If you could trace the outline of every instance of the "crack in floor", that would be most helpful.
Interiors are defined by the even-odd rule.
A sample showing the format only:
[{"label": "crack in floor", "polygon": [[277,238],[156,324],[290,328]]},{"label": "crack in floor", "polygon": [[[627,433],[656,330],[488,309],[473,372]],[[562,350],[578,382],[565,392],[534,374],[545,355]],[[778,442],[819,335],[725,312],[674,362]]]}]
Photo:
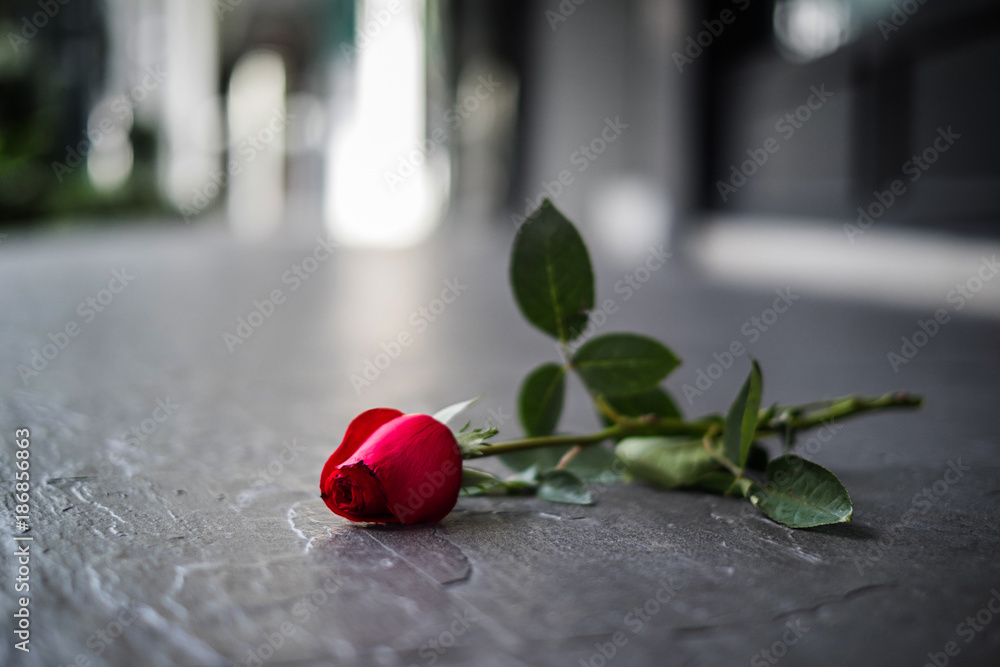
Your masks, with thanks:
[{"label": "crack in floor", "polygon": [[[777,613],[770,617],[771,622],[781,621],[793,616],[797,616],[814,613],[823,607],[829,605],[849,601],[873,591],[885,588],[894,588],[898,585],[894,583],[880,583],[861,586],[838,595],[828,596],[819,600],[813,605],[795,608]],[[735,632],[747,626],[744,621],[749,620],[746,617],[723,623],[677,627],[670,630],[673,635],[681,639],[685,636],[706,634],[716,632]]]},{"label": "crack in floor", "polygon": [[848,591],[840,595],[830,596],[820,600],[815,604],[809,607],[802,607],[778,613],[772,616],[772,621],[776,621],[784,619],[790,616],[816,612],[821,608],[828,605],[852,600],[860,596],[876,590],[897,588],[897,584],[893,583],[878,583],[865,585]]}]

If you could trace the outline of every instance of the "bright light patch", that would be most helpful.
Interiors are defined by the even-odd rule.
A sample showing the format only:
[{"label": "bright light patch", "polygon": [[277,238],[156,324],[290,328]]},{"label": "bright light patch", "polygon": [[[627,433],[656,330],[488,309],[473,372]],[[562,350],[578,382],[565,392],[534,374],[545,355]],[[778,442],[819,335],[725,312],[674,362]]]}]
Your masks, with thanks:
[{"label": "bright light patch", "polygon": [[227,104],[227,117],[229,141],[229,164],[238,163],[239,169],[230,169],[227,201],[230,226],[238,236],[259,238],[267,235],[280,225],[284,212],[285,139],[288,121],[285,105],[286,72],[283,60],[279,54],[268,50],[258,50],[244,55],[236,65],[230,80]]},{"label": "bright light patch", "polygon": [[775,4],[773,19],[775,33],[779,46],[789,59],[797,61],[808,61],[830,54],[847,42],[850,35],[850,6],[843,0],[781,0]]},{"label": "bright light patch", "polygon": [[129,135],[132,125],[133,118],[130,108],[123,117],[120,112],[112,112],[113,98],[104,101],[94,107],[88,118],[87,136],[90,143],[90,148],[87,158],[87,173],[93,186],[99,191],[108,192],[115,190],[125,183],[131,173],[133,165],[133,148]]},{"label": "bright light patch", "polygon": [[166,79],[162,85],[163,98],[162,141],[159,150],[161,187],[169,200],[179,207],[186,207],[197,213],[205,209],[204,193],[219,169],[219,155],[222,133],[217,90],[218,42],[218,28],[214,3],[197,0],[172,0],[163,4],[165,25],[165,65]]},{"label": "bright light patch", "polygon": [[640,176],[623,176],[598,184],[588,198],[587,216],[594,221],[595,230],[602,247],[614,258],[623,262],[629,262],[647,254],[650,245],[658,245],[670,237],[671,210],[666,195],[655,184]]},{"label": "bright light patch", "polygon": [[125,183],[131,173],[133,164],[133,152],[131,142],[127,139],[112,149],[93,151],[88,155],[87,168],[89,178],[96,189],[103,191],[113,191]]},{"label": "bright light patch", "polygon": [[1000,318],[1000,276],[984,280],[984,268],[1000,254],[1000,243],[968,240],[923,234],[890,228],[872,230],[852,244],[840,224],[815,221],[789,221],[784,224],[760,220],[713,221],[693,240],[694,255],[711,276],[738,285],[771,288],[789,285],[816,293],[921,309],[929,311],[950,306],[946,296],[959,285],[978,282],[980,289],[966,303],[965,311]]},{"label": "bright light patch", "polygon": [[446,149],[426,136],[426,88],[424,20],[424,1],[398,2],[387,0],[359,0],[353,107],[335,126],[330,138],[325,214],[327,228],[345,245],[406,246],[426,238],[438,222],[447,193],[446,180],[428,163],[437,163]]}]

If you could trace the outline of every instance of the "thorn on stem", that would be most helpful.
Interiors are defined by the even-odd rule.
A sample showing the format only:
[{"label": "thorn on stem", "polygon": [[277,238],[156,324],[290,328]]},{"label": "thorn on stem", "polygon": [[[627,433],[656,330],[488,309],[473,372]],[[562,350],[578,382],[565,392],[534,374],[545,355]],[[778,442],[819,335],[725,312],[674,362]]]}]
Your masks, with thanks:
[{"label": "thorn on stem", "polygon": [[564,454],[556,465],[555,469],[563,471],[569,463],[583,448],[581,445],[575,445]]}]

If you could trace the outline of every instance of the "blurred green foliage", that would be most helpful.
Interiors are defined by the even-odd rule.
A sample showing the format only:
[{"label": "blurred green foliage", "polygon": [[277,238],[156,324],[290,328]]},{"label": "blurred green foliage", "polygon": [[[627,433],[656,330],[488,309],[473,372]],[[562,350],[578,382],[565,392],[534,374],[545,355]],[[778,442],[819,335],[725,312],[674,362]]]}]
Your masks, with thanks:
[{"label": "blurred green foliage", "polygon": [[[87,116],[101,89],[104,46],[103,30],[92,28],[100,25],[104,3],[83,1],[72,11],[62,11],[25,40],[24,18],[39,10],[33,3],[13,2],[0,10],[0,108],[0,226],[27,226],[92,217],[139,216],[162,214],[170,210],[160,196],[155,175],[156,132],[137,124],[130,130],[134,159],[131,175],[119,188],[104,192],[92,186],[84,163],[59,179],[53,164],[65,162],[68,150],[84,141]],[[80,15],[90,19],[81,27]],[[81,52],[91,57],[79,58]]]}]

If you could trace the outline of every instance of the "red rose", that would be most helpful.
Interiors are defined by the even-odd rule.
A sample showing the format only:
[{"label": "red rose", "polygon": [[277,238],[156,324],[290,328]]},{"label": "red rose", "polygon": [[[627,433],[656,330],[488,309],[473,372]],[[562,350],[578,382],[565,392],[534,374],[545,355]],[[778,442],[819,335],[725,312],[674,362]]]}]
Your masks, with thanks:
[{"label": "red rose", "polygon": [[334,513],[353,521],[408,524],[438,522],[455,507],[461,484],[462,463],[459,447],[450,429],[430,416],[418,414],[406,415],[396,409],[376,408],[362,413],[351,422],[341,444],[325,464],[320,481],[321,496]]}]

